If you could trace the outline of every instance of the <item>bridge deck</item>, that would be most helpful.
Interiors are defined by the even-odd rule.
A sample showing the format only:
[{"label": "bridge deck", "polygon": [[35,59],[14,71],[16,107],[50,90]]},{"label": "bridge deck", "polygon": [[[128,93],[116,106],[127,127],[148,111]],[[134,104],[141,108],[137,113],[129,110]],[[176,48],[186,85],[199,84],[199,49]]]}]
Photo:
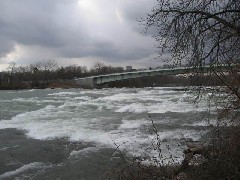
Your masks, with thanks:
[{"label": "bridge deck", "polygon": [[201,68],[189,67],[184,67],[168,69],[158,69],[141,71],[127,72],[110,74],[104,75],[92,76],[84,78],[81,78],[75,79],[77,85],[80,85],[84,87],[84,86],[90,88],[94,88],[98,85],[104,84],[110,82],[128,79],[144,77],[149,76],[168,75],[187,74],[191,73],[198,72],[206,73],[212,71],[213,69],[219,71],[229,71],[229,69],[239,69],[238,65],[230,65],[225,66],[221,65],[222,66],[205,66]]}]

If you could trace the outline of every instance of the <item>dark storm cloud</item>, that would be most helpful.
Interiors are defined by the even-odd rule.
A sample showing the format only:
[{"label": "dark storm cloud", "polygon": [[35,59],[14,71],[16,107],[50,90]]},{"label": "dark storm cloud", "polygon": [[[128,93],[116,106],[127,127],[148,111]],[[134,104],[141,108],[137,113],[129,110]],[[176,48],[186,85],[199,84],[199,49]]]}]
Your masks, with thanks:
[{"label": "dark storm cloud", "polygon": [[125,3],[123,3],[124,14],[125,18],[129,21],[129,25],[136,31],[142,34],[142,35],[151,36],[155,34],[157,32],[152,29],[150,29],[146,30],[144,23],[145,23],[144,20],[146,19],[147,15],[157,3],[157,1],[155,0],[148,0],[147,2],[144,0],[140,0],[136,1],[128,1]]},{"label": "dark storm cloud", "polygon": [[[134,0],[82,0],[84,4],[80,4],[78,0],[4,0],[0,2],[0,57],[6,56],[9,53],[14,52],[16,45],[31,49],[33,46],[50,51],[54,51],[54,55],[64,58],[100,57],[114,61],[118,61],[122,59],[128,60],[149,57],[153,52],[153,47],[152,40],[141,33],[144,28],[139,26],[136,20],[144,15],[153,5],[153,1],[141,0],[137,2]],[[45,53],[42,50],[38,52]],[[79,4],[83,6],[81,8]],[[37,57],[39,54],[35,54]]]},{"label": "dark storm cloud", "polygon": [[60,29],[54,20],[54,15],[56,12],[56,2],[59,4],[68,1],[64,0],[57,1],[49,0],[41,0],[41,1],[23,0],[19,1],[15,0],[9,0],[5,1],[0,1],[0,36],[4,37],[10,41],[14,41],[20,44],[27,45],[37,45],[44,46],[57,47],[65,44],[59,36],[61,32]]}]

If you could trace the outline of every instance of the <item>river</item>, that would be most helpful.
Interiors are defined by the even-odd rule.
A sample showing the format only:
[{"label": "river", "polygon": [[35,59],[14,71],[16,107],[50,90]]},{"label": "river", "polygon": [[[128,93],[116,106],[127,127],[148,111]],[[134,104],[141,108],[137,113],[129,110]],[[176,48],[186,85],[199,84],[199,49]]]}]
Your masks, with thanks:
[{"label": "river", "polygon": [[[154,157],[158,154],[151,145],[156,138],[153,127],[156,127],[160,139],[163,143],[171,145],[171,152],[174,156],[174,162],[180,162],[183,157],[183,151],[186,147],[186,141],[198,141],[209,129],[208,100],[207,102],[208,93],[205,94],[198,103],[193,103],[196,96],[197,91],[184,89],[179,87],[158,87],[153,88],[128,88],[96,89],[92,90],[76,89],[55,89],[8,91],[0,91],[0,179],[96,179],[101,178],[108,168],[113,166],[119,157],[116,148],[128,156],[143,156]],[[163,154],[168,156],[169,152],[163,145]],[[145,163],[151,163],[150,158],[146,158]]]}]

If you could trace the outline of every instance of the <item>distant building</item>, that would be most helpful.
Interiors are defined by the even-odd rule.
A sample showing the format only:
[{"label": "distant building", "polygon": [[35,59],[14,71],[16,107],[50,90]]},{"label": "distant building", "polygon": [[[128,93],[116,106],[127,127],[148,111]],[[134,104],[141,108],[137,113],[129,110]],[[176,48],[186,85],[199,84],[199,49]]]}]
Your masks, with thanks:
[{"label": "distant building", "polygon": [[132,66],[126,66],[126,71],[132,71]]}]

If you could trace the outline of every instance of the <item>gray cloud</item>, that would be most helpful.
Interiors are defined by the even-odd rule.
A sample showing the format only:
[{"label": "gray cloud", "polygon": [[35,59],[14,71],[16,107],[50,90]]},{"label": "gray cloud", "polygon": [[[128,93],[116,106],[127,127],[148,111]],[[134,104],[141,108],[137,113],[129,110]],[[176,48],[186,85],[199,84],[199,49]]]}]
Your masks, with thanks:
[{"label": "gray cloud", "polygon": [[[111,62],[123,60],[133,60],[146,58],[151,56],[154,52],[153,46],[154,40],[148,36],[142,34],[143,29],[136,20],[145,15],[148,10],[150,10],[154,3],[154,0],[142,0],[138,1],[132,0],[116,0],[112,1],[106,0],[81,0],[82,2],[75,0],[8,0],[6,1],[0,1],[0,58],[16,51],[16,46],[20,46],[17,58],[19,63],[24,63],[24,59],[30,59],[36,56],[33,61],[44,56],[56,56],[55,58],[70,58],[98,57],[107,61]],[[34,54],[25,52],[30,52],[34,48]],[[41,50],[36,50],[38,47]]]},{"label": "gray cloud", "polygon": [[128,21],[129,21],[129,25],[132,27],[137,31],[144,34],[145,32],[145,27],[143,26],[143,22],[140,21],[144,20],[147,16],[147,15],[151,10],[157,3],[157,1],[155,0],[147,0],[149,1],[144,0],[140,0],[138,1],[128,1],[122,4],[124,12],[124,14],[123,14]]},{"label": "gray cloud", "polygon": [[0,36],[0,43],[1,41],[0,46],[0,57],[3,56],[7,55],[5,54],[12,51],[14,51],[15,48],[13,47],[15,46],[13,41],[5,38],[5,37]]}]

